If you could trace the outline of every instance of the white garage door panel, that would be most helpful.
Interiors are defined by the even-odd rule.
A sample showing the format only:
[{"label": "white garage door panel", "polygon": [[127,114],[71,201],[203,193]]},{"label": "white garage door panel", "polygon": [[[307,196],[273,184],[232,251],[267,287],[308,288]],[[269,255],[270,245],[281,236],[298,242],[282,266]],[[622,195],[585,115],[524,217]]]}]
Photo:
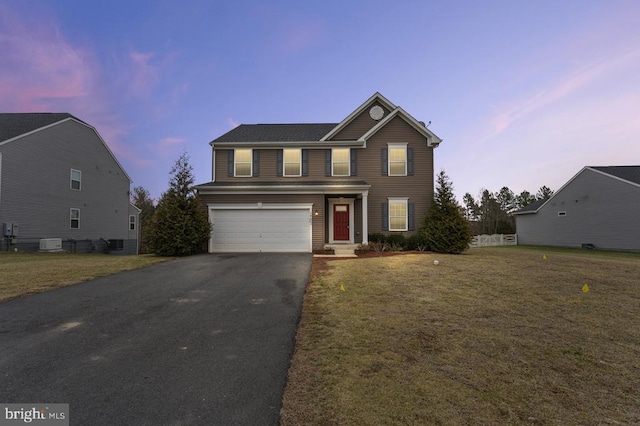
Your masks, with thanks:
[{"label": "white garage door panel", "polygon": [[284,252],[288,251],[309,252],[311,247],[310,214],[309,209],[213,209],[212,214],[212,220],[214,225],[212,246],[214,252]]}]

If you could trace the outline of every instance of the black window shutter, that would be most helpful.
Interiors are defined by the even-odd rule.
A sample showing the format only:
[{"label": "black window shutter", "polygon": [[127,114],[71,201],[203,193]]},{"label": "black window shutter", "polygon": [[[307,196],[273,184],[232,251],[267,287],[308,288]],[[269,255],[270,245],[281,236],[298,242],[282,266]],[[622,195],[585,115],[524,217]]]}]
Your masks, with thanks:
[{"label": "black window shutter", "polygon": [[389,229],[389,222],[388,207],[388,203],[382,203],[381,212],[382,221],[381,225],[381,229],[384,231],[388,231]]},{"label": "black window shutter", "polygon": [[382,148],[381,151],[381,172],[383,176],[387,176],[388,174],[388,149],[386,148]]},{"label": "black window shutter", "polygon": [[308,171],[308,165],[309,161],[308,156],[308,151],[307,149],[303,149],[301,150],[302,162],[302,176],[308,176],[309,172]]},{"label": "black window shutter", "polygon": [[407,175],[409,176],[413,176],[414,174],[413,151],[414,153],[413,148],[408,147],[410,148],[407,148]]},{"label": "black window shutter", "polygon": [[277,151],[277,175],[278,177],[282,177],[283,175],[283,150],[281,149]]},{"label": "black window shutter", "polygon": [[227,151],[228,153],[228,176],[234,176],[234,150],[232,149]]},{"label": "black window shutter", "polygon": [[352,148],[351,150],[350,148],[350,176],[357,176],[357,150]]},{"label": "black window shutter", "polygon": [[410,231],[414,231],[415,229],[415,203],[408,203],[408,230]]},{"label": "black window shutter", "polygon": [[260,151],[256,149],[253,149],[252,153],[253,157],[253,165],[252,176],[259,176],[259,163]]},{"label": "black window shutter", "polygon": [[331,165],[332,159],[332,150],[328,148],[325,152],[325,176],[332,176],[332,163]]}]

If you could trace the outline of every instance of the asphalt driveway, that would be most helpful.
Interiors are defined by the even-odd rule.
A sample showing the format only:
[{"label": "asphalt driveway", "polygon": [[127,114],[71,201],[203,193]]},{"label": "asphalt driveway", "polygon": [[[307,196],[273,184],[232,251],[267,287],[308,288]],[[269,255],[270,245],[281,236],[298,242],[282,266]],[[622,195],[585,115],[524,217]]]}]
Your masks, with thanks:
[{"label": "asphalt driveway", "polygon": [[71,425],[272,425],[278,423],[282,396],[312,259],[310,254],[267,254],[200,255],[114,275],[0,304],[0,403],[69,403]]}]

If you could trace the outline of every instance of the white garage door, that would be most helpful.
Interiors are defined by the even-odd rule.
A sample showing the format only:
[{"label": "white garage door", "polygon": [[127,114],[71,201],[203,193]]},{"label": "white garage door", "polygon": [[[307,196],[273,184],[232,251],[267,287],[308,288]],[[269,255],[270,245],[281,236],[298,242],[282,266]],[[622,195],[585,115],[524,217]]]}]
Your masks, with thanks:
[{"label": "white garage door", "polygon": [[213,229],[211,245],[211,252],[311,252],[311,222],[309,209],[217,209],[213,208],[210,210]]}]

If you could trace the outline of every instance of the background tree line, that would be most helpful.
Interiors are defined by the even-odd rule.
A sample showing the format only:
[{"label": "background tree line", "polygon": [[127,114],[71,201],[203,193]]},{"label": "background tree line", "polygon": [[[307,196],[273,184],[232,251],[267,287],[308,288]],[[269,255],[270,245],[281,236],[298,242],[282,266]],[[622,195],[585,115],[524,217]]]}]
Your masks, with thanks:
[{"label": "background tree line", "polygon": [[505,186],[497,192],[493,193],[486,189],[482,190],[477,200],[469,193],[466,193],[463,198],[465,215],[470,224],[473,234],[510,234],[516,232],[515,225],[515,218],[510,214],[538,200],[545,200],[551,197],[554,191],[546,186],[542,186],[535,195],[526,190],[517,195],[511,190]]}]

